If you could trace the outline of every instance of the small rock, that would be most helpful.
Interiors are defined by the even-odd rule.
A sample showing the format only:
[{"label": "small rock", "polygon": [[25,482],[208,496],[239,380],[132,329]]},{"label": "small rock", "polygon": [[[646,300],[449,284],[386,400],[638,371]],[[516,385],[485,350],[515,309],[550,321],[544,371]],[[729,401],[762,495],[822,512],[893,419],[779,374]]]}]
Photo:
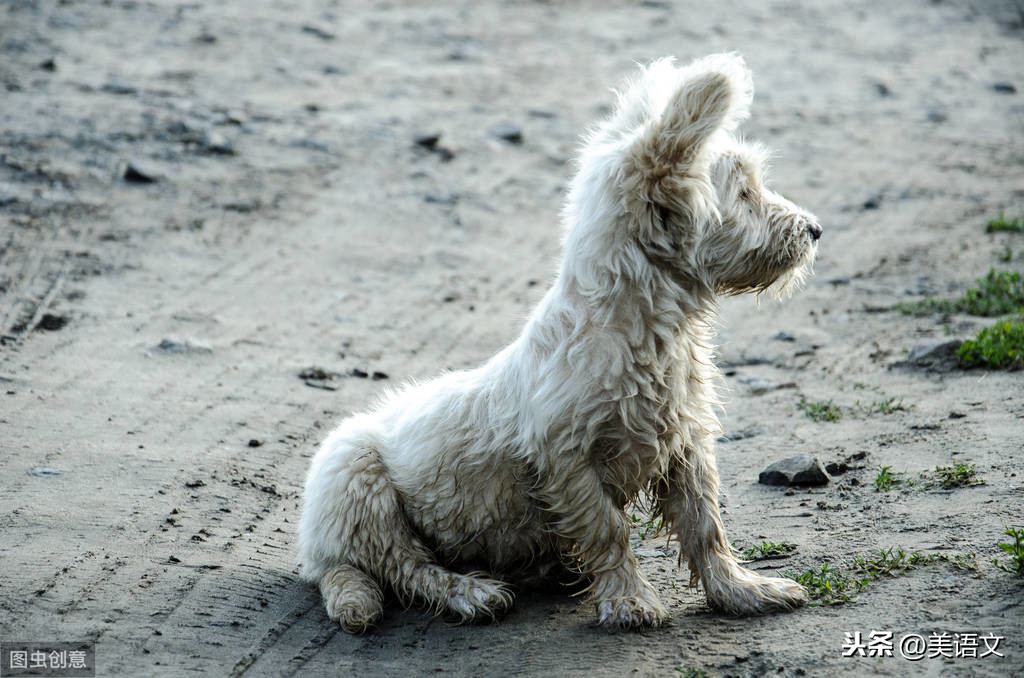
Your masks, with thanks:
[{"label": "small rock", "polygon": [[838,475],[851,470],[860,470],[865,468],[866,464],[855,464],[851,462],[862,461],[866,460],[867,452],[861,451],[845,457],[842,461],[836,462],[832,462],[824,466],[826,471],[831,476]]},{"label": "small rock", "polygon": [[966,413],[956,411],[951,411],[948,416],[949,419],[959,419],[967,417]]},{"label": "small rock", "polygon": [[508,123],[499,125],[491,130],[492,135],[511,144],[518,145],[523,143],[523,135],[521,129],[514,125]]},{"label": "small rock", "polygon": [[140,184],[153,183],[158,180],[158,175],[150,168],[138,161],[132,161],[127,164],[123,173],[123,178],[130,183],[136,183]]},{"label": "small rock", "polygon": [[34,328],[49,331],[57,331],[63,328],[68,322],[68,317],[45,313],[40,319]]},{"label": "small rock", "polygon": [[758,431],[751,429],[742,431],[738,431],[727,433],[717,438],[717,442],[722,443],[731,442],[751,438],[758,435]]},{"label": "small rock", "polygon": [[234,109],[226,111],[223,115],[223,121],[229,124],[236,125],[242,125],[246,123],[248,119],[247,114],[241,110]]},{"label": "small rock", "polygon": [[823,486],[829,482],[829,477],[821,463],[818,459],[809,455],[798,455],[772,463],[759,474],[758,483],[775,486]]},{"label": "small rock", "polygon": [[861,206],[862,210],[870,210],[879,209],[882,199],[881,195],[876,195],[868,198]]},{"label": "small rock", "polygon": [[415,145],[430,150],[435,150],[436,147],[441,137],[441,133],[437,132],[432,133],[419,134],[414,137],[413,141]]},{"label": "small rock", "polygon": [[883,97],[887,97],[891,96],[891,91],[889,87],[884,83],[879,81],[874,83],[874,86],[879,96]]},{"label": "small rock", "polygon": [[350,373],[351,376],[358,378],[367,378],[371,375],[365,371],[359,368],[353,368]]},{"label": "small rock", "polygon": [[1011,83],[1005,82],[997,82],[992,85],[992,89],[997,92],[1007,94],[1015,94],[1017,91],[1016,87]]},{"label": "small rock", "polygon": [[211,153],[225,155],[234,155],[234,150],[232,144],[224,135],[214,130],[205,130],[200,137],[200,147],[205,151]]},{"label": "small rock", "polygon": [[456,193],[450,193],[452,194],[444,195],[428,194],[424,196],[424,201],[428,203],[448,206],[452,206],[456,205],[459,199],[459,195]]},{"label": "small rock", "polygon": [[200,479],[196,479],[189,481],[185,482],[184,487],[191,489],[202,487],[206,485],[204,481]]},{"label": "small rock", "polygon": [[389,374],[379,371],[374,371],[371,376],[371,379],[375,381],[384,380],[389,378]]},{"label": "small rock", "polygon": [[332,379],[337,374],[325,370],[319,367],[313,366],[300,371],[298,375],[300,379],[309,380],[314,380],[323,381]]},{"label": "small rock", "polygon": [[781,383],[758,377],[751,377],[749,378],[739,378],[738,381],[748,387],[752,395],[761,395],[775,390],[779,390],[789,388],[797,388],[796,382],[787,382]]},{"label": "small rock", "polygon": [[196,44],[204,44],[209,45],[214,44],[218,41],[218,37],[204,28],[193,40]]},{"label": "small rock", "polygon": [[178,339],[165,338],[158,344],[156,348],[167,353],[183,354],[187,353],[208,354],[213,352],[212,348],[207,346],[186,340]]},{"label": "small rock", "polygon": [[324,28],[314,25],[306,24],[301,27],[302,32],[313,35],[323,40],[328,41],[334,40],[336,36],[334,33]]},{"label": "small rock", "polygon": [[792,334],[784,331],[779,331],[773,338],[774,340],[788,342],[796,342],[796,337]]},{"label": "small rock", "polygon": [[35,467],[28,470],[27,474],[31,476],[44,477],[62,475],[64,471],[54,469],[46,467]]},{"label": "small rock", "polygon": [[263,442],[257,439],[250,439],[248,442],[248,447],[253,448],[257,448],[262,446]]},{"label": "small rock", "polygon": [[46,71],[51,72],[55,72],[57,69],[57,65],[54,58],[51,57],[46,59],[39,64],[39,68]]},{"label": "small rock", "polygon": [[137,93],[137,89],[133,86],[126,82],[116,78],[114,78],[105,83],[101,88],[102,91],[109,93],[120,95],[132,95]]},{"label": "small rock", "polygon": [[944,122],[948,120],[948,116],[944,113],[935,109],[927,111],[927,121],[935,123],[940,123]]},{"label": "small rock", "polygon": [[919,366],[932,366],[956,359],[956,350],[961,346],[963,340],[946,338],[934,338],[924,340],[916,344],[908,354],[907,363]]},{"label": "small rock", "polygon": [[295,141],[291,144],[293,147],[309,149],[325,153],[330,153],[330,148],[328,144],[309,137],[305,137]]}]

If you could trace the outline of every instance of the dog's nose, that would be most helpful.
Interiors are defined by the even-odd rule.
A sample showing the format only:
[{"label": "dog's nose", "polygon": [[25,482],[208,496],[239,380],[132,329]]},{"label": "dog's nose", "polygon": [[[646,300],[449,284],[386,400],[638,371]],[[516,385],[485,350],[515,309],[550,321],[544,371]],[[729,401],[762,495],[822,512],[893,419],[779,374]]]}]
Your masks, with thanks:
[{"label": "dog's nose", "polygon": [[823,228],[819,224],[815,222],[810,222],[807,227],[812,240],[817,241],[821,236]]}]

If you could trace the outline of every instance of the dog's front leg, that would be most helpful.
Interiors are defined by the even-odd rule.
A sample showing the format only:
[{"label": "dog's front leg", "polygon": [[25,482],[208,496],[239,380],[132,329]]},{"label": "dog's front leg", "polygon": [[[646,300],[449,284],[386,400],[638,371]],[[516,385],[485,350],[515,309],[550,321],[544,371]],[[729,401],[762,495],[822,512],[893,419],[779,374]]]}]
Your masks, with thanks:
[{"label": "dog's front leg", "polygon": [[681,457],[673,457],[667,474],[660,484],[657,493],[658,508],[680,543],[681,556],[688,559],[692,577],[703,582],[709,605],[735,614],[753,614],[794,608],[807,603],[807,593],[800,585],[789,579],[760,576],[741,566],[732,553],[720,514],[718,503],[719,478],[709,439],[706,449],[687,449]]},{"label": "dog's front leg", "polygon": [[576,464],[562,460],[551,467],[541,492],[552,517],[552,527],[568,551],[567,555],[576,561],[582,576],[591,580],[586,592],[588,599],[596,603],[600,624],[608,628],[630,628],[657,627],[669,618],[656,593],[640,572],[629,542],[629,525],[626,515],[606,492],[596,471],[588,464]]}]

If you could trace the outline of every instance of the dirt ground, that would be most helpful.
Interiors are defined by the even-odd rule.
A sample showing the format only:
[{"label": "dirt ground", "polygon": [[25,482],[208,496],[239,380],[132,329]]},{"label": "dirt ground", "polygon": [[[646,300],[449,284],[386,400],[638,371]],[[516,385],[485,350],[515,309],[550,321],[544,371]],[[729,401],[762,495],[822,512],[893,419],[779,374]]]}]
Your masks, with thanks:
[{"label": "dirt ground", "polygon": [[[992,266],[1024,272],[1024,235],[985,233],[989,217],[1024,214],[1024,8],[1010,1],[635,2],[355,3],[272,0],[226,2],[6,1],[0,7],[0,494],[0,640],[96,640],[102,676],[551,675],[1024,675],[1024,585],[990,564],[1006,526],[1024,527],[1024,377],[1017,373],[912,368],[899,364],[922,338],[972,336],[988,318],[901,315],[892,304],[928,295],[955,296]],[[293,559],[304,471],[318,441],[340,416],[365,406],[384,385],[476,364],[510,340],[552,276],[559,247],[558,214],[579,133],[614,101],[608,90],[640,62],[672,53],[683,60],[721,50],[741,51],[754,71],[757,92],[746,134],[775,148],[774,186],[821,217],[824,227],[814,279],[788,302],[729,299],[722,304],[720,354],[730,392],[719,456],[730,540],[741,550],[764,540],[797,544],[788,558],[753,562],[761,571],[804,571],[894,546],[930,554],[977,553],[977,571],[931,566],[869,584],[853,602],[748,620],[711,613],[661,539],[634,538],[641,562],[673,613],[670,628],[611,635],[594,627],[594,609],[558,593],[524,593],[498,625],[460,626],[391,604],[377,633],[352,638],[327,619],[315,589],[299,581]],[[1001,658],[842,657],[845,633],[973,633],[1002,635]],[[828,463],[866,454],[824,488],[787,490],[758,484],[758,472],[775,459],[806,452]],[[884,464],[911,477],[955,461],[974,464],[984,486],[875,492],[874,473]],[[838,423],[813,421],[796,407],[800,397],[848,407]],[[902,410],[867,414],[855,405],[902,397]],[[312,366],[338,375],[326,380],[299,377]]]}]

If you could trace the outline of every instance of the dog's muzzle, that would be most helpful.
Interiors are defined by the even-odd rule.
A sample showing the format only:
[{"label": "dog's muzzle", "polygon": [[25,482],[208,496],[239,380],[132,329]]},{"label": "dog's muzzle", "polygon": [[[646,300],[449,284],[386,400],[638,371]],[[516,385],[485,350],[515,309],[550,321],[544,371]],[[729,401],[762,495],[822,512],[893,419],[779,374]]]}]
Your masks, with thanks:
[{"label": "dog's muzzle", "polygon": [[821,237],[823,230],[819,224],[815,222],[811,222],[806,226],[812,240],[817,241]]}]

